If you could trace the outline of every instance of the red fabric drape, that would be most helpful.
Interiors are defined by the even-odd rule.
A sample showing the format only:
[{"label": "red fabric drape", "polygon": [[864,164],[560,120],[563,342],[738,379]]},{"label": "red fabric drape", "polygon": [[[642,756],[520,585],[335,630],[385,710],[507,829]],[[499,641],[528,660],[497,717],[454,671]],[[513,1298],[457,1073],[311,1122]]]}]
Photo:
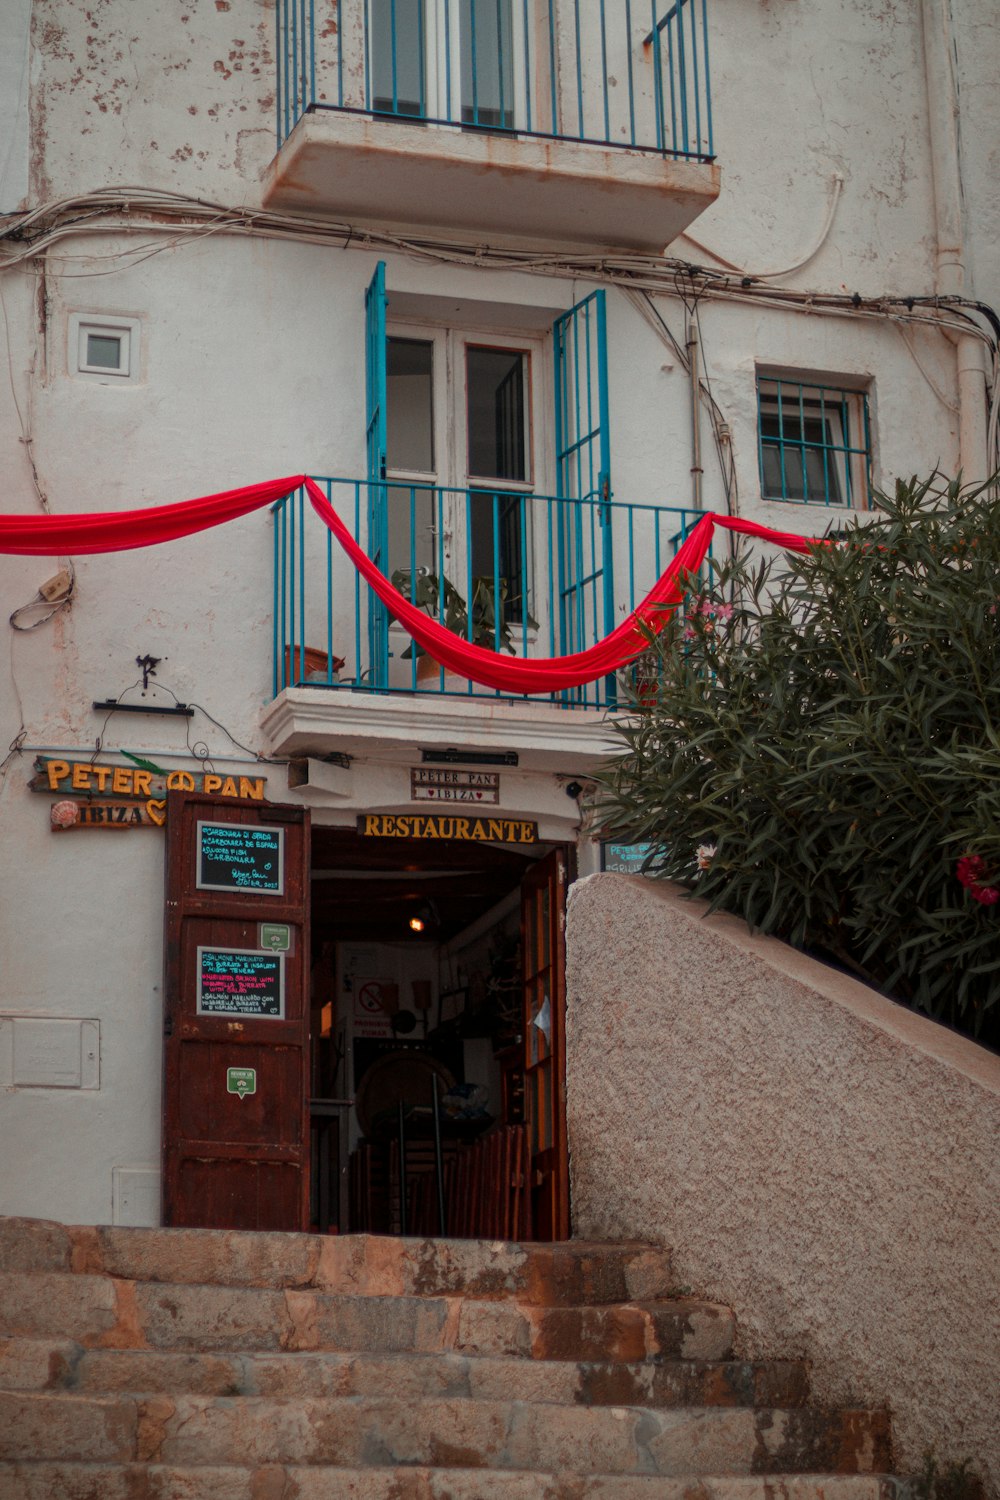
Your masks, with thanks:
[{"label": "red fabric drape", "polygon": [[237,518],[287,495],[301,484],[304,476],[298,475],[169,505],[117,512],[84,513],[71,516],[22,516],[0,515],[0,553],[55,556],[88,554],[127,550],[167,542]]},{"label": "red fabric drape", "polygon": [[90,513],[69,517],[37,516],[0,516],[0,553],[47,555],[101,553],[159,544],[235,519],[304,487],[315,510],[386,607],[420,645],[444,667],[485,686],[517,694],[555,692],[590,683],[627,665],[647,646],[647,631],[657,632],[680,600],[707,554],[716,526],[762,539],[788,550],[807,552],[814,542],[795,534],[779,532],[745,520],[707,513],[698,521],[657,582],[633,612],[613,632],[586,650],[561,657],[524,659],[482,648],[452,633],[404,597],[365,554],[317,484],[307,476],[297,475],[171,505],[122,512]]}]

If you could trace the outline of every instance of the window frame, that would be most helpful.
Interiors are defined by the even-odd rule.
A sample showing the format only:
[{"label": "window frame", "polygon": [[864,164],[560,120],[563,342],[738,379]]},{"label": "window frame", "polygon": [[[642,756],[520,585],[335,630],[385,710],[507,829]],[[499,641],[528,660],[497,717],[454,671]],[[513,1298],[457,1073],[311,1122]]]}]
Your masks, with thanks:
[{"label": "window frame", "polygon": [[[469,322],[451,323],[386,318],[386,346],[394,339],[432,343],[432,448],[435,464],[433,471],[409,470],[386,464],[386,500],[393,486],[418,492],[421,488],[444,491],[439,510],[436,499],[432,522],[433,572],[445,571],[464,597],[471,568],[472,542],[467,516],[468,497],[478,492],[529,498],[536,493],[554,493],[554,487],[539,487],[538,478],[553,471],[554,459],[545,412],[546,347],[551,337],[534,330],[503,331]],[[470,473],[468,350],[479,349],[517,353],[524,358],[524,404],[526,479],[521,481]],[[529,509],[525,530],[527,551],[522,561],[529,582],[535,578],[534,562],[540,540],[535,534],[540,523]],[[543,607],[541,598],[528,596],[528,613],[536,616]],[[422,564],[414,549],[410,554],[419,568]],[[537,578],[533,595],[540,593]]]},{"label": "window frame", "polygon": [[[394,339],[433,343],[432,388],[434,470],[409,470],[387,464],[386,479],[429,484],[446,489],[508,488],[521,493],[555,493],[553,484],[538,484],[539,476],[549,475],[553,467],[548,430],[544,417],[544,372],[546,368],[546,344],[552,340],[533,331],[502,332],[489,328],[387,318],[386,343]],[[495,476],[473,474],[469,469],[467,349],[472,348],[525,354],[525,451],[527,480],[500,480]]]},{"label": "window frame", "polygon": [[[869,382],[833,374],[758,367],[756,374],[758,471],[761,497],[767,503],[821,506],[829,510],[863,510],[869,508],[872,483],[872,447]],[[780,464],[781,488],[768,478],[768,455],[777,453]],[[822,480],[811,494],[815,455],[822,455]],[[789,485],[787,457],[792,453],[799,480]],[[777,431],[765,432],[765,418],[777,418]],[[807,436],[810,423],[820,427],[819,438]],[[835,494],[832,480],[836,481],[840,494]],[[792,430],[786,435],[784,428],[787,421]]]},{"label": "window frame", "polygon": [[[74,312],[69,315],[68,332],[68,370],[73,377],[105,384],[135,384],[139,379],[140,319],[102,313]],[[120,351],[118,367],[92,363],[88,359],[88,341],[92,336],[118,340]]]},{"label": "window frame", "polygon": [[[382,30],[376,19],[377,0],[367,0],[367,35],[371,38],[366,67],[367,108],[380,118],[395,119],[412,123],[449,124],[468,129],[515,133],[528,128],[527,80],[525,76],[527,49],[524,8],[518,0],[504,0],[509,7],[510,58],[509,69],[512,97],[509,107],[505,98],[503,110],[511,115],[510,123],[465,117],[474,105],[463,97],[463,76],[466,70],[465,31],[460,22],[460,11],[452,11],[450,0],[417,0],[421,11],[417,29],[422,33],[424,51],[420,90],[419,111],[391,107],[398,102],[398,64],[394,73],[391,55],[383,61],[385,70],[393,81],[393,100],[378,105],[375,92],[377,61],[375,40]],[[505,70],[498,68],[498,77]]]}]

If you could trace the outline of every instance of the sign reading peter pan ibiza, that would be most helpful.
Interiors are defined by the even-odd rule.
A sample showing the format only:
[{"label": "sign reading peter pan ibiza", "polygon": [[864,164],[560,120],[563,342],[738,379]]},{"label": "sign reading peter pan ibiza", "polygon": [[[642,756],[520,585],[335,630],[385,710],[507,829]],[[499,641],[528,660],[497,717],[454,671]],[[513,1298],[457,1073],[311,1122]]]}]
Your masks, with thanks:
[{"label": "sign reading peter pan ibiza", "polygon": [[52,830],[62,832],[86,828],[115,829],[163,825],[166,819],[168,790],[197,791],[222,798],[247,799],[263,802],[266,778],[227,775],[183,770],[160,770],[150,765],[125,765],[39,756],[35,762],[35,775],[29,783],[30,790],[59,797],[50,810]]}]

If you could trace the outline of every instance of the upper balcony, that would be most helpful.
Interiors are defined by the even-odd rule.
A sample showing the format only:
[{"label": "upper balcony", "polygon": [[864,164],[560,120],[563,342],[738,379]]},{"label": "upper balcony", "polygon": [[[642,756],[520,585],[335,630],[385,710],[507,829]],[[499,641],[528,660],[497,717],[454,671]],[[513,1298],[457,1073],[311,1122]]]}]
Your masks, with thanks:
[{"label": "upper balcony", "polygon": [[720,182],[713,155],[707,0],[416,0],[277,0],[277,152],[264,183],[265,206],[334,216],[402,232],[430,230],[457,240],[481,237],[491,244],[659,253],[718,197]]},{"label": "upper balcony", "polygon": [[[525,659],[559,657],[587,649],[608,634],[642,601],[701,516],[696,511],[603,499],[598,492],[577,500],[482,486],[460,489],[395,481],[322,478],[316,480],[358,543],[383,566],[403,594],[446,628],[479,646]],[[522,768],[586,772],[613,748],[606,715],[617,706],[619,683],[614,676],[564,691],[516,696],[450,674],[417,646],[343,554],[300,490],[274,506],[273,702],[264,711],[263,725],[277,753],[302,757],[334,751],[388,758],[400,743],[507,750],[517,755]]]}]

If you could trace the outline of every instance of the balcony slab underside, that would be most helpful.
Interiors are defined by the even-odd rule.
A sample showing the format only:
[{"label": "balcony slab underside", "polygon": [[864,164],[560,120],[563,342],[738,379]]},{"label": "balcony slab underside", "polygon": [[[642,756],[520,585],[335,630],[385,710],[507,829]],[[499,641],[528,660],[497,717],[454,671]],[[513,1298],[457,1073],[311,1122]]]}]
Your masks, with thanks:
[{"label": "balcony slab underside", "polygon": [[338,752],[370,760],[398,761],[401,749],[415,748],[516,752],[521,769],[586,775],[621,747],[603,711],[559,707],[546,702],[504,699],[489,695],[447,696],[357,693],[347,689],[287,688],[263,709],[261,724],[275,755],[297,757]]},{"label": "balcony slab underside", "polygon": [[327,215],[396,231],[433,230],[452,240],[485,237],[490,244],[621,250],[657,255],[717,198],[721,184],[718,165],[618,147],[407,122],[325,110],[307,114],[300,120],[271,163],[265,178],[263,200],[268,209]]}]

